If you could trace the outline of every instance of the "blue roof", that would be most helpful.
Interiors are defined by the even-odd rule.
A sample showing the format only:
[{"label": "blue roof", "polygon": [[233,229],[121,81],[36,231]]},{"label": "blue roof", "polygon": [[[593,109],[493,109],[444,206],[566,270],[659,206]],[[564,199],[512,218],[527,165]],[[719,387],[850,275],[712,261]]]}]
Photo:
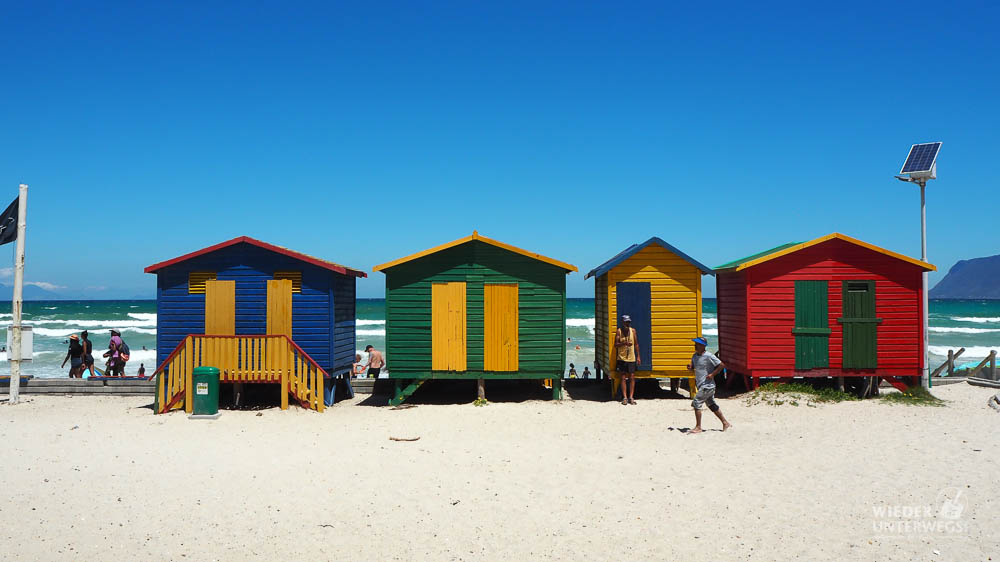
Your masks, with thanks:
[{"label": "blue roof", "polygon": [[714,275],[713,269],[699,262],[680,250],[657,237],[653,237],[648,240],[640,244],[634,244],[586,274],[585,279],[592,277],[597,277],[605,274],[609,271],[651,244],[656,244],[671,252],[689,263],[693,266],[700,270],[703,274]]}]

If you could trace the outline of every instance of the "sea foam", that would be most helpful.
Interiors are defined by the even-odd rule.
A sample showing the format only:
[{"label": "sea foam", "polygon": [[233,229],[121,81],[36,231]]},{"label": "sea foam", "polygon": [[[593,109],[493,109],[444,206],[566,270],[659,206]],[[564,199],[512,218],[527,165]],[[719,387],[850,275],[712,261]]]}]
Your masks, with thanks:
[{"label": "sea foam", "polygon": [[958,327],[938,327],[932,326],[928,328],[930,332],[939,333],[955,333],[972,334],[995,333],[1000,333],[1000,328],[996,329],[992,328],[980,328]]},{"label": "sea foam", "polygon": [[1000,323],[1000,317],[952,317],[951,319],[955,321],[963,322],[982,323]]},{"label": "sea foam", "polygon": [[[996,350],[1000,353],[1000,346],[995,347],[983,346],[973,346],[964,348],[967,349],[963,355],[963,359],[970,358],[975,358],[982,359],[989,355],[991,351]],[[930,354],[946,358],[949,350],[957,350],[957,346],[942,346],[932,345],[927,347]]]}]

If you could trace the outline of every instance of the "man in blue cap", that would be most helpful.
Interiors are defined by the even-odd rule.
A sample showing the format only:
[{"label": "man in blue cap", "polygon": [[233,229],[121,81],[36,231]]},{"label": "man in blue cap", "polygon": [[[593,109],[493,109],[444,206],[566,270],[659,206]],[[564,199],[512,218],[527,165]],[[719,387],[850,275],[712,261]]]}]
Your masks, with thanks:
[{"label": "man in blue cap", "polygon": [[695,346],[695,353],[692,357],[691,363],[687,366],[688,370],[694,370],[697,390],[692,405],[695,411],[696,426],[689,432],[693,434],[701,433],[702,408],[707,404],[709,409],[718,417],[723,424],[723,432],[732,426],[726,419],[714,399],[716,387],[713,377],[723,370],[725,366],[723,362],[714,355],[706,352],[708,341],[703,337],[697,337],[692,340]]}]

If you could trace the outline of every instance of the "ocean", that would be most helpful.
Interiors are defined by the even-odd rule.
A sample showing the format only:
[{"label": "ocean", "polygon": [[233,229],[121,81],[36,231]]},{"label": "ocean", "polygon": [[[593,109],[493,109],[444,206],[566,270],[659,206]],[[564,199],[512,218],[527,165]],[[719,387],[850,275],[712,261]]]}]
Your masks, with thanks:
[{"label": "ocean", "polygon": [[[24,323],[34,327],[34,360],[23,365],[23,373],[42,378],[65,377],[69,367],[61,368],[60,364],[65,356],[69,335],[88,329],[96,351],[107,347],[110,328],[118,329],[131,349],[131,358],[126,373],[133,376],[141,363],[150,374],[155,367],[156,302],[151,300],[128,301],[30,301],[24,303]],[[930,305],[929,349],[933,369],[945,359],[949,349],[967,348],[959,363],[978,363],[993,349],[1000,350],[1000,301],[973,300],[963,301],[931,300]],[[567,363],[575,364],[579,373],[594,361],[594,299],[567,299]],[[384,299],[359,299],[357,305],[357,345],[360,354],[368,343],[384,351],[385,338]],[[718,348],[716,304],[715,299],[705,299],[703,305],[703,329],[712,349]],[[13,316],[8,312],[0,314],[2,341],[6,341],[7,325]],[[0,373],[9,374],[6,352],[0,352]],[[387,366],[391,371],[392,357],[386,356]],[[10,310],[9,303],[2,310]]]}]

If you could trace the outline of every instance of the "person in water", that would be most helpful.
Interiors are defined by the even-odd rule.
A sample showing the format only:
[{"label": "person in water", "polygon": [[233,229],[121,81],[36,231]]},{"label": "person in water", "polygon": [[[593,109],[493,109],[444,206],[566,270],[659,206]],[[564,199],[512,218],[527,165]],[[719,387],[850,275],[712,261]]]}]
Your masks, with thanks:
[{"label": "person in water", "polygon": [[707,340],[703,337],[693,338],[695,352],[686,369],[694,371],[697,391],[692,402],[696,419],[696,426],[688,433],[695,434],[701,433],[702,409],[705,405],[716,415],[723,425],[722,432],[733,426],[724,416],[714,399],[716,387],[714,377],[725,368],[725,364],[714,355],[706,352]]},{"label": "person in water", "polygon": [[589,379],[591,375],[591,371],[590,371],[588,366],[585,366],[582,374],[582,378],[585,379]]},{"label": "person in water", "polygon": [[71,367],[68,374],[69,378],[81,378],[83,369],[83,347],[79,341],[79,337],[75,334],[71,334],[69,341],[69,345],[67,354],[62,363],[61,368],[65,368],[66,361],[70,359]]},{"label": "person in water", "polygon": [[140,366],[138,370],[137,375],[141,377],[145,376],[145,373],[144,364],[140,362]]},{"label": "person in water", "polygon": [[569,363],[569,378],[573,379],[577,378],[577,372],[573,363]]}]

